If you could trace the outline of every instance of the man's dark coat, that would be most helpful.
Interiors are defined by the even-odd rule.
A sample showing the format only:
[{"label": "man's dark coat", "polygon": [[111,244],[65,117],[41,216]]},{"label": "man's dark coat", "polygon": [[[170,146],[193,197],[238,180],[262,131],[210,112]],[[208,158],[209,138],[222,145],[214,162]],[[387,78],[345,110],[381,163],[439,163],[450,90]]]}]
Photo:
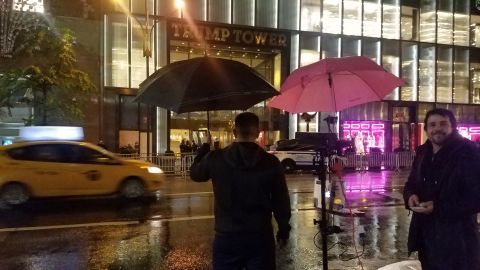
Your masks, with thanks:
[{"label": "man's dark coat", "polygon": [[480,163],[479,150],[474,143],[454,133],[434,156],[430,140],[417,149],[417,153],[413,163],[412,170],[404,189],[404,201],[408,210],[408,199],[413,193],[420,197],[420,202],[433,200],[435,208],[431,214],[422,214],[413,212],[408,239],[408,252],[419,251],[419,255],[427,253],[427,262],[422,261],[422,265],[426,263],[431,266],[431,270],[480,270],[480,244],[479,231],[476,219],[476,213],[480,211]]},{"label": "man's dark coat", "polygon": [[290,200],[283,169],[278,159],[265,151],[256,144],[251,142],[235,142],[224,149],[209,151],[209,144],[203,144],[191,168],[190,175],[193,181],[207,181],[212,178],[215,201],[215,232],[220,233],[255,233],[272,231],[272,211],[278,225],[277,237],[288,240],[290,228],[289,221],[291,214]]}]

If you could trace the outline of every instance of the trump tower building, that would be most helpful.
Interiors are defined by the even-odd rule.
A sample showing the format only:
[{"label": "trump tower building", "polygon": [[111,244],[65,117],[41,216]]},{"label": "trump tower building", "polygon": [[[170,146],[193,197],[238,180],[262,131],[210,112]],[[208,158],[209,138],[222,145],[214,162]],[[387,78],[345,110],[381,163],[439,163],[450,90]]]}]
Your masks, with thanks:
[{"label": "trump tower building", "polygon": [[461,134],[475,141],[480,135],[480,2],[464,0],[178,0],[126,0],[80,1],[77,8],[69,1],[56,0],[30,1],[43,5],[45,15],[70,28],[77,34],[77,43],[84,49],[79,52],[81,63],[93,78],[99,90],[98,98],[89,109],[85,123],[87,139],[96,140],[100,137],[116,152],[129,145],[142,153],[163,153],[168,150],[178,152],[181,139],[196,141],[207,129],[207,117],[212,135],[223,147],[233,141],[233,118],[241,111],[214,111],[177,114],[162,108],[134,102],[140,84],[151,74],[169,63],[204,56],[224,58],[241,62],[253,68],[277,89],[293,70],[328,57],[367,56],[404,81],[404,85],[394,90],[381,101],[364,104],[338,112],[310,112],[306,114],[292,114],[265,106],[268,101],[259,103],[248,110],[259,114],[262,131],[258,142],[264,146],[272,145],[280,139],[293,138],[296,131],[329,132],[329,126],[324,119],[328,116],[333,116],[334,131],[338,131],[341,138],[350,139],[361,137],[367,142],[367,150],[375,146],[383,151],[412,150],[425,140],[422,123],[426,111],[435,108],[446,108],[452,110],[458,119]]}]

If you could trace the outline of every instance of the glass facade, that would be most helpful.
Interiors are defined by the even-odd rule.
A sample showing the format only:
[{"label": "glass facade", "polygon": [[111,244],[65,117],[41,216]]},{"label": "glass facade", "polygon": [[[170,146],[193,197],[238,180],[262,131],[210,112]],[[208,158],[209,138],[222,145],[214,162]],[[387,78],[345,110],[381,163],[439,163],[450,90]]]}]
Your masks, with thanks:
[{"label": "glass facade", "polygon": [[[105,87],[137,88],[147,75],[169,62],[203,56],[207,50],[218,57],[234,58],[256,68],[268,80],[278,87],[288,73],[300,66],[304,66],[324,58],[360,55],[368,57],[380,64],[387,70],[403,79],[405,84],[385,97],[386,101],[410,102],[416,106],[420,104],[453,103],[461,105],[480,104],[480,13],[473,12],[472,2],[467,0],[420,0],[416,1],[392,0],[213,0],[185,1],[185,7],[181,10],[176,9],[172,0],[149,0],[147,8],[144,1],[122,0],[117,2],[105,18]],[[289,34],[288,53],[283,59],[277,52],[257,51],[258,47],[240,48],[215,48],[210,44],[179,44],[167,36],[164,23],[175,18],[186,19],[191,18],[199,22],[284,31]],[[146,36],[141,26],[146,24],[145,11],[150,15],[152,57],[147,60],[143,56]],[[287,74],[281,72],[282,63],[288,63]],[[320,114],[314,126],[317,131],[322,120]],[[256,54],[260,58],[265,62],[256,62]],[[200,114],[194,117],[207,117]],[[245,50],[245,58],[241,56]],[[240,57],[234,57],[237,52]],[[189,115],[190,120],[195,116]]]}]

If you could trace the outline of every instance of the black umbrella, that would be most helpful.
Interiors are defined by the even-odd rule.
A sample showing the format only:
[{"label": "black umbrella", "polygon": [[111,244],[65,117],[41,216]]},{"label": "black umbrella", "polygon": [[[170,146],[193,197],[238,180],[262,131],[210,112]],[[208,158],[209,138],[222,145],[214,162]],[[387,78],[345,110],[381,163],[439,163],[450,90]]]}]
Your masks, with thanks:
[{"label": "black umbrella", "polygon": [[135,100],[140,102],[168,109],[177,113],[218,110],[244,110],[266,99],[277,95],[278,91],[269,83],[262,78],[255,70],[240,62],[219,58],[201,57],[172,63],[158,70],[140,84],[140,91]]}]

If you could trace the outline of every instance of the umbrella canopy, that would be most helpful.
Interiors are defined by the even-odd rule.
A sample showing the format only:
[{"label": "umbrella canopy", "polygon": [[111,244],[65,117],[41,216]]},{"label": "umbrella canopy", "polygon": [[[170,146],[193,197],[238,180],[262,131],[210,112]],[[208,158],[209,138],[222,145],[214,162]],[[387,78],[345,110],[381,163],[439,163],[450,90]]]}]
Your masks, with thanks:
[{"label": "umbrella canopy", "polygon": [[168,109],[178,113],[198,111],[225,110],[245,110],[262,101],[278,94],[277,90],[260,76],[255,70],[240,62],[226,59],[206,57],[201,57],[172,63],[158,70],[140,84],[140,91],[136,98],[136,101]]},{"label": "umbrella canopy", "polygon": [[286,80],[282,86],[280,92],[282,94],[274,98],[268,103],[268,106],[278,108],[292,113],[313,112],[336,112],[357,105],[374,101],[380,101],[395,88],[403,85],[403,81],[397,77],[390,73],[370,59],[362,56],[355,57],[335,58],[327,58],[306,66],[296,69]]}]

